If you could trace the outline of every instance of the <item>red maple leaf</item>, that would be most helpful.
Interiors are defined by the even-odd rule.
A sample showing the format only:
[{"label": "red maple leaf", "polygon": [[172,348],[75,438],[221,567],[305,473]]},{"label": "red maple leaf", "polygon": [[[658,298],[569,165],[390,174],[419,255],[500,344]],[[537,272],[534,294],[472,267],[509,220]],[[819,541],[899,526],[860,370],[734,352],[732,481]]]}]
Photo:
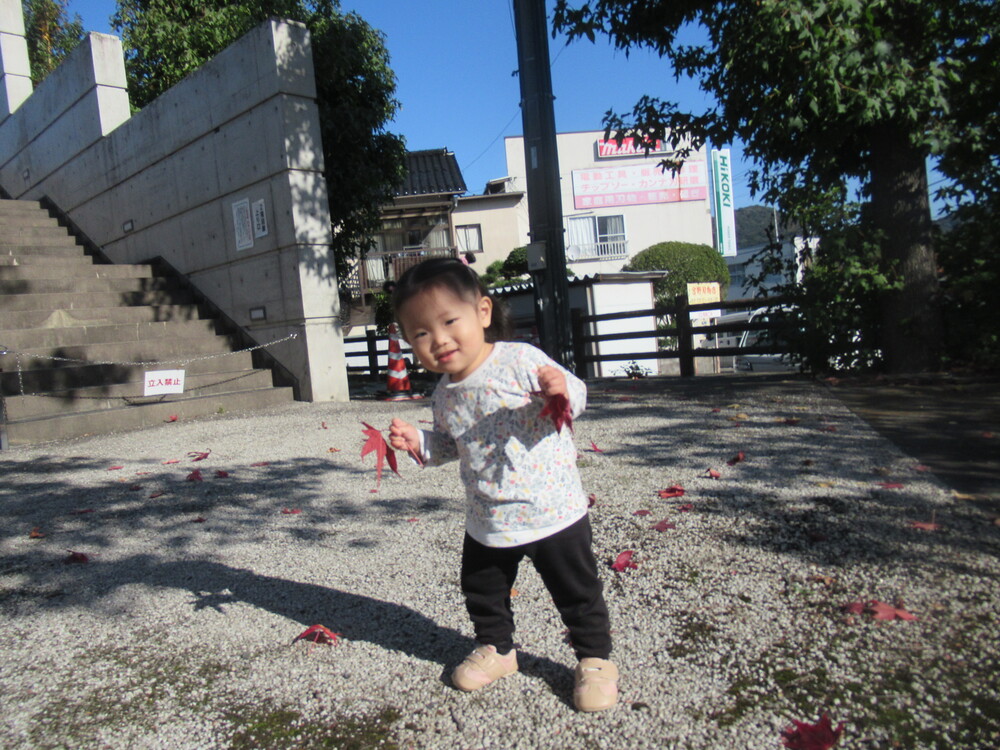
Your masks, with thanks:
[{"label": "red maple leaf", "polygon": [[687,503],[677,506],[677,510],[680,512],[688,512],[693,510],[694,506],[690,503]]},{"label": "red maple leaf", "polygon": [[250,464],[251,467],[259,467],[268,466],[270,462],[268,461],[261,461]]},{"label": "red maple leaf", "polygon": [[34,527],[29,533],[29,538],[34,539],[45,538],[46,534],[40,530],[40,527]]},{"label": "red maple leaf", "polygon": [[911,621],[917,619],[914,615],[901,607],[897,607],[875,600],[868,602],[866,611],[870,612],[875,620],[891,621],[897,619]]},{"label": "red maple leaf", "polygon": [[650,529],[651,528],[661,533],[667,530],[676,529],[676,525],[666,519],[665,519],[655,524],[651,525]]},{"label": "red maple leaf", "polygon": [[295,508],[285,508],[280,512],[283,514],[301,514],[301,509]]},{"label": "red maple leaf", "polygon": [[594,507],[597,503],[597,498],[595,493],[590,493],[588,496],[588,507]]},{"label": "red maple leaf", "polygon": [[904,488],[904,484],[897,482],[880,482],[879,486],[885,489],[900,489]]},{"label": "red maple leaf", "polygon": [[327,452],[334,453],[339,452],[342,450],[340,448],[330,447]]},{"label": "red maple leaf", "polygon": [[650,515],[651,511],[650,511],[646,509],[641,509],[634,512],[633,515],[640,516],[645,516]]},{"label": "red maple leaf", "polygon": [[180,462],[179,459],[170,459],[162,462],[163,466],[164,465],[176,464]]},{"label": "red maple leaf", "polygon": [[676,484],[657,492],[659,498],[666,499],[680,497],[686,493],[684,489],[680,484]]},{"label": "red maple leaf", "polygon": [[71,515],[80,515],[92,513],[96,511],[92,508],[86,508],[84,509],[80,509],[71,511]]},{"label": "red maple leaf", "polygon": [[611,568],[619,572],[623,572],[629,568],[636,569],[637,565],[632,559],[634,552],[631,550],[627,550],[620,553],[617,557]]},{"label": "red maple leaf", "polygon": [[332,631],[324,625],[318,624],[309,627],[293,639],[293,643],[299,640],[308,640],[314,644],[325,644],[336,645],[338,638],[341,634]]},{"label": "red maple leaf", "polygon": [[116,465],[108,468],[107,471],[111,471],[120,470],[124,468],[124,467],[120,465]]},{"label": "red maple leaf", "polygon": [[561,432],[563,425],[568,426],[572,431],[572,425],[573,419],[570,404],[566,395],[560,393],[547,397],[543,408],[538,415],[541,417],[549,416],[555,427],[557,432]]},{"label": "red maple leaf", "polygon": [[745,459],[745,455],[743,451],[739,451],[731,458],[727,461],[727,465],[732,466],[744,460]]},{"label": "red maple leaf", "polygon": [[178,415],[171,415],[166,418],[165,422],[170,423],[178,421]]},{"label": "red maple leaf", "polygon": [[785,747],[794,750],[830,750],[838,741],[843,731],[845,723],[841,721],[834,729],[828,715],[824,713],[816,724],[810,724],[792,719],[793,725],[782,731],[782,741]]},{"label": "red maple leaf", "polygon": [[865,603],[861,601],[856,601],[842,605],[841,609],[848,614],[860,614],[864,612],[865,608]]},{"label": "red maple leaf", "polygon": [[156,491],[152,493],[151,493],[149,497],[149,499],[155,499],[164,495],[165,493],[162,491]]},{"label": "red maple leaf", "polygon": [[708,478],[718,479],[721,477],[721,473],[715,469],[709,467],[706,471],[704,476]]},{"label": "red maple leaf", "polygon": [[201,461],[207,459],[211,452],[211,450],[203,452],[199,451],[194,451],[187,453],[187,456],[191,458],[193,462]]},{"label": "red maple leaf", "polygon": [[363,432],[368,438],[362,449],[361,455],[362,459],[369,453],[376,452],[376,474],[377,480],[376,491],[380,485],[384,462],[388,464],[391,470],[399,476],[395,453],[387,444],[381,432],[367,423],[363,423],[366,428]]},{"label": "red maple leaf", "polygon": [[71,550],[67,550],[70,554],[63,561],[68,564],[77,564],[89,562],[89,557],[85,554],[81,552]]},{"label": "red maple leaf", "polygon": [[321,422],[321,429],[328,429],[327,424],[325,421],[323,422]]},{"label": "red maple leaf", "polygon": [[940,524],[932,521],[928,522],[918,521],[912,521],[908,524],[913,528],[928,531],[935,531],[941,528]]},{"label": "red maple leaf", "polygon": [[199,516],[193,519],[192,518],[192,522],[197,523],[205,523],[206,521],[207,520],[203,517]]},{"label": "red maple leaf", "polygon": [[230,476],[228,472],[223,470],[216,470],[215,475],[216,477],[221,478],[227,478]]},{"label": "red maple leaf", "polygon": [[592,440],[590,444],[591,448],[591,452],[592,451],[596,453],[601,453],[605,452],[604,450],[597,447],[595,443]]},{"label": "red maple leaf", "polygon": [[199,469],[195,469],[186,477],[186,481],[193,482],[202,482],[203,478]]}]

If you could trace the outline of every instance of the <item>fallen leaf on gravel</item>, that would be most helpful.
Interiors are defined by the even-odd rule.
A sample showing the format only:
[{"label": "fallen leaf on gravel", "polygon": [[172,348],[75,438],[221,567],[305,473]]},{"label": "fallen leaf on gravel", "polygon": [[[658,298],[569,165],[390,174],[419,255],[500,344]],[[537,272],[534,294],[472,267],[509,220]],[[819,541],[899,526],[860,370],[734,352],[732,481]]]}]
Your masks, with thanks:
[{"label": "fallen leaf on gravel", "polygon": [[880,620],[891,621],[897,618],[908,621],[916,620],[915,616],[901,607],[897,607],[878,601],[870,601],[865,610],[872,614],[874,620]]},{"label": "fallen leaf on gravel", "polygon": [[926,531],[935,531],[941,528],[940,524],[932,521],[928,522],[920,521],[912,521],[908,524],[913,528]]},{"label": "fallen leaf on gravel", "polygon": [[363,423],[366,428],[362,433],[369,437],[363,446],[361,453],[362,460],[369,453],[374,452],[376,456],[376,476],[377,480],[375,491],[379,489],[384,463],[387,463],[393,472],[399,475],[395,454],[386,442],[380,431],[367,423]]},{"label": "fallen leaf on gravel", "polygon": [[646,509],[642,509],[634,512],[633,515],[640,516],[645,516],[650,515],[651,511]]},{"label": "fallen leaf on gravel", "polygon": [[748,414],[740,413],[735,415],[727,417],[728,420],[733,422],[742,421],[749,419]]},{"label": "fallen leaf on gravel", "polygon": [[206,522],[206,518],[199,516],[191,520],[194,523],[204,523]]},{"label": "fallen leaf on gravel", "polygon": [[904,484],[897,482],[881,482],[877,484],[884,489],[900,489],[904,488]]},{"label": "fallen leaf on gravel", "polygon": [[605,452],[604,450],[597,447],[595,443],[592,440],[590,444],[591,448],[591,451],[597,453],[601,453]]},{"label": "fallen leaf on gravel", "polygon": [[629,396],[621,396],[616,400],[624,402],[629,402],[636,401],[635,397]]},{"label": "fallen leaf on gravel", "polygon": [[192,462],[196,462],[204,460],[208,458],[211,452],[211,450],[203,452],[199,451],[194,451],[187,453],[187,456],[192,459]]},{"label": "fallen leaf on gravel", "polygon": [[704,476],[708,478],[718,479],[721,477],[721,473],[715,469],[710,468],[706,470]]},{"label": "fallen leaf on gravel", "polygon": [[513,598],[519,595],[519,590],[513,587],[510,590],[510,597]]},{"label": "fallen leaf on gravel", "polygon": [[688,512],[693,510],[694,506],[690,503],[687,503],[677,506],[676,510],[680,512]]},{"label": "fallen leaf on gravel", "polygon": [[39,529],[41,527],[34,527],[29,533],[29,538],[34,539],[38,539],[43,538],[47,535]]},{"label": "fallen leaf on gravel", "polygon": [[597,499],[596,494],[592,493],[588,495],[588,507],[594,507],[597,503]]},{"label": "fallen leaf on gravel", "polygon": [[832,432],[837,432],[837,427],[833,425],[822,425],[820,428],[821,431]]},{"label": "fallen leaf on gravel", "polygon": [[861,601],[856,601],[845,604],[841,608],[843,611],[849,614],[860,614],[864,612],[866,604]]},{"label": "fallen leaf on gravel", "polygon": [[666,519],[665,519],[655,524],[651,525],[650,529],[651,528],[661,533],[671,529],[676,529],[676,525]]},{"label": "fallen leaf on gravel", "polygon": [[178,459],[170,459],[162,462],[162,465],[167,465],[176,464],[180,462],[180,460]]},{"label": "fallen leaf on gravel", "polygon": [[921,464],[917,464],[912,468],[918,472],[927,472],[931,470],[928,466]]},{"label": "fallen leaf on gravel", "polygon": [[267,466],[271,463],[268,461],[261,461],[250,464],[251,467],[262,467]]},{"label": "fallen leaf on gravel", "polygon": [[817,481],[813,483],[817,486],[825,488],[831,488],[836,486],[835,482],[823,481]]},{"label": "fallen leaf on gravel", "polygon": [[186,481],[193,482],[202,482],[203,478],[201,473],[199,469],[195,469],[186,477]]},{"label": "fallen leaf on gravel", "polygon": [[160,497],[166,494],[162,491],[157,491],[150,494],[149,499],[155,499]]},{"label": "fallen leaf on gravel", "polygon": [[746,459],[743,451],[739,451],[731,458],[727,462],[728,466],[732,466]]},{"label": "fallen leaf on gravel", "polygon": [[325,626],[320,624],[316,624],[309,627],[293,639],[293,643],[299,640],[308,640],[315,644],[336,644],[341,633],[335,633]]},{"label": "fallen leaf on gravel", "polygon": [[658,491],[657,494],[661,499],[666,499],[680,497],[686,493],[684,489],[680,484],[675,484],[665,489]]},{"label": "fallen leaf on gravel", "polygon": [[328,429],[327,424],[325,421],[323,422],[321,422],[321,429],[325,429],[324,430]]},{"label": "fallen leaf on gravel", "polygon": [[294,509],[290,508],[285,508],[280,512],[283,514],[301,514],[301,509],[295,508]]},{"label": "fallen leaf on gravel", "polygon": [[334,453],[339,452],[342,450],[340,448],[330,447],[327,452]]},{"label": "fallen leaf on gravel", "polygon": [[712,413],[719,413],[723,410],[721,408],[717,407],[713,408],[711,410]]},{"label": "fallen leaf on gravel", "polygon": [[816,724],[810,724],[792,719],[793,725],[782,731],[782,741],[785,747],[791,750],[829,750],[838,742],[846,723],[840,722],[834,729],[828,715],[824,713]]},{"label": "fallen leaf on gravel", "polygon": [[808,577],[807,580],[813,582],[821,583],[828,587],[832,586],[836,581],[835,577],[823,575],[814,575]]},{"label": "fallen leaf on gravel", "polygon": [[137,484],[138,485],[131,485],[129,488],[130,491],[138,491],[142,490],[142,486]]},{"label": "fallen leaf on gravel", "polygon": [[222,470],[216,470],[215,475],[216,477],[221,478],[227,478],[230,476],[229,472]]},{"label": "fallen leaf on gravel", "polygon": [[637,565],[632,559],[634,552],[631,550],[627,550],[620,553],[610,568],[619,572],[623,572],[629,568],[636,569]]},{"label": "fallen leaf on gravel", "polygon": [[793,426],[799,424],[800,420],[799,418],[786,418],[782,419],[780,418],[776,421],[779,421],[786,425]]},{"label": "fallen leaf on gravel", "polygon": [[561,432],[563,426],[568,426],[572,431],[572,412],[568,398],[565,394],[556,394],[547,398],[543,408],[539,413],[539,417],[550,417],[554,425],[557,432]]},{"label": "fallen leaf on gravel", "polygon": [[64,563],[71,564],[80,564],[89,562],[89,557],[85,554],[77,551],[67,550],[70,554],[64,559]]},{"label": "fallen leaf on gravel", "polygon": [[120,470],[124,468],[124,467],[120,465],[116,465],[108,468],[107,471],[111,471]]},{"label": "fallen leaf on gravel", "polygon": [[418,519],[414,517],[415,518],[409,518],[406,520],[410,523],[414,523],[418,522]]},{"label": "fallen leaf on gravel", "polygon": [[170,415],[164,421],[168,423],[174,422],[178,421],[178,415]]},{"label": "fallen leaf on gravel", "polygon": [[71,511],[71,515],[80,515],[92,513],[96,511],[92,508],[87,508]]}]

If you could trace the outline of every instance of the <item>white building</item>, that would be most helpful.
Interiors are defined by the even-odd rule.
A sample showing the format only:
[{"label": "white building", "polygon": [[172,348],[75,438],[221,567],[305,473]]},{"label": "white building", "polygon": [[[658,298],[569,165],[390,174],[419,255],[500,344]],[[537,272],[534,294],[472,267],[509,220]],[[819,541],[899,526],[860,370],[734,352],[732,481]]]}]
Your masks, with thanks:
[{"label": "white building", "polygon": [[[677,174],[658,165],[671,154],[661,144],[647,155],[628,138],[620,146],[613,140],[605,140],[603,130],[557,134],[567,262],[578,276],[617,272],[634,255],[657,242],[678,241],[713,245],[707,158],[704,147],[690,156]],[[459,197],[454,218],[460,248],[482,254],[476,265],[482,270],[495,260],[504,260],[512,249],[529,243],[527,184],[523,136],[505,138],[507,177],[489,182],[484,195]]]}]

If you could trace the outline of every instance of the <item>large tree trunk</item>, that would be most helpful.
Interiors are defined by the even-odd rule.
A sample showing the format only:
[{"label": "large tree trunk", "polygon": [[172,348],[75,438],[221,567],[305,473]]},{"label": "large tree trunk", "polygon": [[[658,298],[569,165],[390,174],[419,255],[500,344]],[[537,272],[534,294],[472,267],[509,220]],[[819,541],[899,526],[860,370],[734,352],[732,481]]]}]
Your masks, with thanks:
[{"label": "large tree trunk", "polygon": [[932,245],[932,233],[925,156],[920,150],[911,146],[907,129],[886,125],[879,128],[872,139],[871,165],[872,207],[874,223],[882,232],[882,267],[890,280],[901,282],[901,287],[885,293],[881,313],[882,329],[881,342],[887,372],[896,374],[928,371],[939,368],[943,341],[943,329],[939,307],[937,266]]}]

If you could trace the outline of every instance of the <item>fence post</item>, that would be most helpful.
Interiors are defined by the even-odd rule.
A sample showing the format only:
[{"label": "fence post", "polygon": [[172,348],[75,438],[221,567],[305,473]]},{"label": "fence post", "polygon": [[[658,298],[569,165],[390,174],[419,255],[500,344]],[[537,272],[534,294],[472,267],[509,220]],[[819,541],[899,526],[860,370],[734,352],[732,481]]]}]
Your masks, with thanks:
[{"label": "fence post", "polygon": [[587,367],[584,361],[585,352],[585,348],[583,344],[584,327],[582,321],[582,310],[579,308],[570,308],[572,347],[574,362],[574,372],[579,378],[585,379]]},{"label": "fence post", "polygon": [[675,316],[677,332],[680,375],[684,377],[691,377],[695,375],[692,338],[692,329],[688,307],[688,295],[680,295],[675,298]]},{"label": "fence post", "polygon": [[366,330],[366,340],[370,375],[375,378],[378,374],[378,366],[377,345],[376,332],[370,328]]}]

